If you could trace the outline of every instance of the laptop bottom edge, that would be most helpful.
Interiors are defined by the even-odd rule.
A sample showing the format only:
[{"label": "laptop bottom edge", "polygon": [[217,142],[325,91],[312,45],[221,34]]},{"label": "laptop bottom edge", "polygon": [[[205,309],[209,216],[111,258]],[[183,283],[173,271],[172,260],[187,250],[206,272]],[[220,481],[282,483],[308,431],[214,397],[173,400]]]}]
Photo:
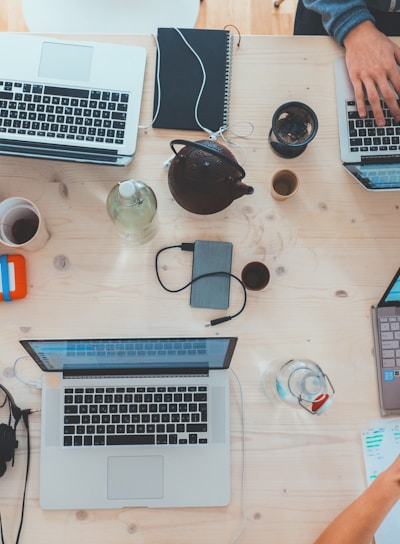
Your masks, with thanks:
[{"label": "laptop bottom edge", "polygon": [[130,163],[133,159],[133,155],[119,155],[113,152],[100,153],[96,150],[63,146],[59,148],[57,146],[51,147],[42,147],[38,146],[32,147],[23,144],[7,143],[0,141],[0,155],[16,156],[20,157],[31,158],[45,159],[75,162],[99,164],[117,166],[124,166]]}]

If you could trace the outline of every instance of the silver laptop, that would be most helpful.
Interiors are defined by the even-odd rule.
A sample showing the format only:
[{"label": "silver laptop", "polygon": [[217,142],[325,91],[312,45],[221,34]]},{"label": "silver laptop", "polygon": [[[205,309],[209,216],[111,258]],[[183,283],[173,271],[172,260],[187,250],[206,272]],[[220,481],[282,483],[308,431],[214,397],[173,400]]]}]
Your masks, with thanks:
[{"label": "silver laptop", "polygon": [[220,506],[228,504],[230,499],[230,461],[229,376],[227,371],[237,342],[237,337],[171,338],[49,339],[21,339],[21,344],[44,372],[42,396],[42,422],[40,468],[40,504],[43,509],[70,509],[91,508]]},{"label": "silver laptop", "polygon": [[373,326],[374,338],[379,390],[380,406],[382,415],[391,415],[400,414],[400,269],[399,269],[380,300],[377,305],[372,308]]},{"label": "silver laptop", "polygon": [[385,127],[377,127],[370,107],[366,119],[361,119],[357,111],[353,88],[348,75],[344,57],[338,57],[335,63],[337,110],[338,116],[340,151],[342,161],[345,168],[364,188],[374,191],[400,190],[400,126],[395,123],[387,107],[382,103],[383,110],[385,114],[386,123]]},{"label": "silver laptop", "polygon": [[67,41],[21,33],[0,33],[0,50],[8,53],[0,55],[0,154],[67,160],[114,165],[125,165],[131,161],[136,148],[146,57],[145,48],[104,43]]}]

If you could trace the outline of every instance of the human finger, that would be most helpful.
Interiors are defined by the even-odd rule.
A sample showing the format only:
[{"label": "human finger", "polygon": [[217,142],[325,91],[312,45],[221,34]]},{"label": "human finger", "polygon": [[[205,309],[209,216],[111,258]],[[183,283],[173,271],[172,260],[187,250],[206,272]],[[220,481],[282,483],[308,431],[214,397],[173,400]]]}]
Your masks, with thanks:
[{"label": "human finger", "polygon": [[380,98],[376,84],[373,80],[369,79],[364,82],[365,89],[369,104],[372,110],[377,126],[382,127],[385,125],[385,119],[382,107],[382,103]]},{"label": "human finger", "polygon": [[365,101],[365,92],[364,87],[361,81],[357,79],[357,80],[352,81],[357,109],[360,116],[360,117],[365,118],[367,114],[367,111]]},{"label": "human finger", "polygon": [[380,89],[383,101],[389,109],[391,114],[396,122],[400,122],[400,109],[397,95],[394,90],[393,86],[389,82],[385,82],[387,83]]},{"label": "human finger", "polygon": [[[397,65],[392,72],[390,76],[390,86],[391,94],[390,98],[391,102],[386,102],[390,110],[392,115],[398,124],[400,121],[400,103],[399,99],[400,95],[400,73],[399,68]],[[400,52],[399,55],[400,58]]]}]

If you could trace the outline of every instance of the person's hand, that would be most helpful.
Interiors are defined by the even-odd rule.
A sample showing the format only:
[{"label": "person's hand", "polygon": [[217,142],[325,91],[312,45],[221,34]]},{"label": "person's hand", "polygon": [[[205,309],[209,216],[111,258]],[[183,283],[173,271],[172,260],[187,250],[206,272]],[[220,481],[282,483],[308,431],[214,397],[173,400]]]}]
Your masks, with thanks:
[{"label": "person's hand", "polygon": [[354,88],[356,102],[358,111],[361,117],[366,117],[366,106],[365,101],[366,97],[370,103],[377,125],[384,126],[385,122],[380,101],[379,93],[388,107],[396,122],[400,122],[400,109],[397,96],[400,95],[400,75],[399,71],[400,57],[400,48],[376,28],[371,21],[364,21],[352,29],[346,36],[343,42],[346,50],[346,62],[349,76]]},{"label": "person's hand", "polygon": [[386,470],[382,472],[379,476],[384,482],[384,484],[388,490],[394,489],[394,491],[397,495],[398,498],[400,498],[400,455],[398,455],[394,461]]}]

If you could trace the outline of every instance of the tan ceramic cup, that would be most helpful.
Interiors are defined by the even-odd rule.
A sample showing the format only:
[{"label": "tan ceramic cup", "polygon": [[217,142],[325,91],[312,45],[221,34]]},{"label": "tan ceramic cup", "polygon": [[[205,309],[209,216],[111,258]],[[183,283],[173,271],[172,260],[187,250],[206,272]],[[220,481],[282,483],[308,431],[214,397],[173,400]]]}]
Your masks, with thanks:
[{"label": "tan ceramic cup", "polygon": [[282,169],[274,173],[271,182],[271,193],[274,198],[278,200],[285,200],[290,197],[294,195],[297,191],[299,187],[299,181],[298,177],[296,173],[290,170],[286,169]]},{"label": "tan ceramic cup", "polygon": [[11,197],[0,202],[0,243],[8,248],[16,248],[30,251],[34,251],[43,247],[49,238],[49,233],[40,212],[34,203],[29,200],[22,197]]}]

